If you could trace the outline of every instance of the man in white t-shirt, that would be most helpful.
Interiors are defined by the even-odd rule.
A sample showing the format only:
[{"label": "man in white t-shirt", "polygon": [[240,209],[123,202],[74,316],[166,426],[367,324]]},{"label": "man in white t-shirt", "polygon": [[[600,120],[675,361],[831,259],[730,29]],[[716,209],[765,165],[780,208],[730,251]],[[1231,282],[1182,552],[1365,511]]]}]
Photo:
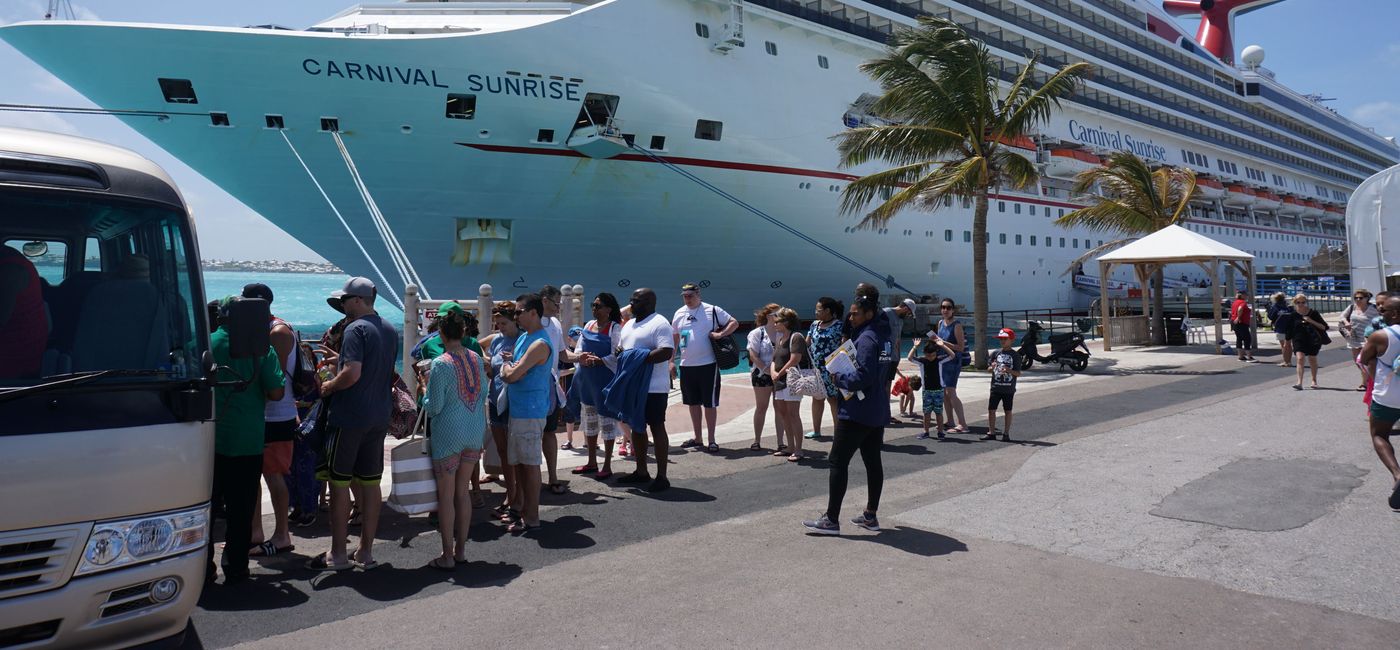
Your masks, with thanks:
[{"label": "man in white t-shirt", "polygon": [[681,444],[682,448],[703,447],[701,432],[701,416],[703,412],[708,431],[709,451],[718,451],[715,435],[720,388],[720,374],[713,348],[714,341],[732,335],[739,323],[721,308],[701,301],[699,287],[691,282],[681,286],[683,306],[676,310],[671,322],[674,332],[674,344],[678,352],[678,371],[683,403],[689,407],[694,433],[693,438]]},{"label": "man in white t-shirt", "polygon": [[[650,350],[647,360],[653,364],[645,410],[646,425],[651,431],[657,461],[657,474],[647,490],[653,493],[667,489],[670,485],[666,477],[668,442],[665,426],[667,402],[670,385],[668,369],[674,353],[674,331],[665,318],[655,313],[657,297],[652,289],[642,288],[634,292],[629,303],[634,317],[622,326],[621,345],[623,350]],[[642,483],[651,479],[647,469],[646,451],[648,439],[645,430],[632,430],[633,458],[637,464],[636,471],[618,479],[619,483]]]},{"label": "man in white t-shirt", "polygon": [[553,379],[554,401],[550,416],[547,420],[542,442],[547,469],[549,490],[556,495],[565,493],[565,485],[558,480],[557,469],[558,446],[556,434],[562,414],[562,409],[565,401],[560,381],[560,369],[557,352],[565,348],[565,341],[561,323],[558,317],[561,310],[562,294],[560,290],[552,285],[544,285],[539,294],[543,300],[544,312],[542,323],[550,339],[551,349],[547,363]]}]

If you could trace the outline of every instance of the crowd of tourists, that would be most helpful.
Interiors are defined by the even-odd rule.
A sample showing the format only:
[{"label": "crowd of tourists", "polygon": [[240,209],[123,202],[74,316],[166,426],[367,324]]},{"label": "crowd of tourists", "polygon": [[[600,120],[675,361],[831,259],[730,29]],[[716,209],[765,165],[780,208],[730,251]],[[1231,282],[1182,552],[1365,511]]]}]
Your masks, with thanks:
[{"label": "crowd of tourists", "polygon": [[[330,542],[305,564],[314,571],[376,568],[373,545],[384,495],[380,492],[386,434],[426,433],[432,516],[441,537],[441,553],[429,566],[449,572],[466,561],[468,530],[475,510],[486,507],[479,488],[484,470],[505,488],[503,500],[488,513],[513,534],[528,534],[540,526],[540,492],[564,493],[566,484],[559,479],[559,451],[572,448],[575,426],[582,432],[588,461],[571,472],[654,493],[670,489],[666,403],[676,384],[694,431],[679,447],[715,453],[722,368],[730,368],[746,353],[754,399],[752,452],[767,452],[764,443],[769,406],[774,413],[772,455],[796,464],[808,459],[803,442],[823,438],[823,419],[832,419],[828,506],[819,518],[802,522],[810,533],[838,534],[849,463],[859,451],[869,480],[868,503],[852,524],[879,531],[877,515],[883,477],[880,451],[895,395],[901,414],[922,421],[920,440],[970,432],[957,384],[970,355],[969,340],[952,298],[941,300],[938,320],[903,353],[903,322],[917,306],[911,299],[883,309],[876,286],[860,283],[849,308],[832,296],[818,299],[807,328],[795,309],[771,303],[754,312],[754,327],[741,348],[731,338],[740,322],[721,307],[704,302],[697,284],[681,286],[681,305],[668,320],[658,312],[655,290],[635,290],[625,306],[606,291],[593,297],[586,323],[565,332],[560,319],[564,296],[553,286],[492,305],[485,336],[476,314],[451,301],[441,305],[429,331],[411,348],[419,393],[411,396],[395,369],[400,334],[374,311],[378,290],[367,278],[351,278],[327,303],[346,317],[325,332],[315,350],[279,317],[270,318],[268,352],[256,360],[231,358],[227,332],[218,328],[211,339],[214,361],[243,384],[219,387],[213,501],[227,521],[223,561],[226,584],[248,577],[248,558],[294,551],[290,527],[313,525],[322,510],[329,513]],[[1400,476],[1383,422],[1400,419],[1400,400],[1387,375],[1400,349],[1400,321],[1400,300],[1359,291],[1338,326],[1358,360],[1372,418],[1375,449],[1398,480],[1392,507],[1400,497]],[[1317,355],[1329,326],[1301,294],[1288,301],[1279,293],[1267,311],[1284,350],[1284,365],[1297,365],[1299,389],[1307,363],[1316,386]],[[1002,329],[991,357],[986,439],[1011,441],[1014,395],[1022,366],[1011,329]],[[1242,295],[1231,310],[1237,333],[1248,330],[1253,313]],[[273,512],[272,534],[263,531],[260,486],[266,483]],[[265,300],[277,312],[271,287],[251,283],[240,297]],[[210,305],[214,322],[233,298]],[[1240,359],[1253,360],[1253,345],[1241,344]],[[810,430],[804,425],[802,399],[809,398]],[[614,472],[614,453],[633,467]],[[350,548],[350,527],[359,526],[359,544]],[[907,376],[899,367],[903,357],[915,371]],[[216,575],[212,544],[208,577]]]}]

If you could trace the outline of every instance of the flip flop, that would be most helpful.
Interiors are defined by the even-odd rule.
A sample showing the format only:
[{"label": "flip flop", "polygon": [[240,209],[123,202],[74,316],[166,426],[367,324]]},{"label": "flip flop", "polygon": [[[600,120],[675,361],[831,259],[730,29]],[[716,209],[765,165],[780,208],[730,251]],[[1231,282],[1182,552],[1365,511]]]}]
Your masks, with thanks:
[{"label": "flip flop", "polygon": [[443,559],[441,556],[431,559],[427,565],[430,568],[443,572],[454,572],[458,564],[457,562],[449,561],[445,564],[443,563]]},{"label": "flip flop", "polygon": [[507,527],[507,532],[511,534],[524,534],[535,530],[539,528],[539,525],[527,525],[523,520],[519,520]]},{"label": "flip flop", "polygon": [[613,472],[606,470],[600,470],[593,475],[596,480],[605,480],[609,478],[613,475]]},{"label": "flip flop", "polygon": [[567,488],[564,483],[552,483],[549,487],[551,493],[557,495],[561,495],[567,493]]},{"label": "flip flop", "polygon": [[577,475],[596,473],[599,468],[595,465],[585,465],[571,470],[571,473]]},{"label": "flip flop", "polygon": [[338,572],[350,569],[355,566],[348,561],[341,564],[331,564],[324,553],[322,553],[304,563],[304,568],[314,571],[326,572],[324,571]]},{"label": "flip flop", "polygon": [[363,571],[370,571],[382,565],[376,560],[371,559],[368,563],[362,562],[356,559],[356,555],[352,553],[350,556],[350,561],[353,566],[357,567]]},{"label": "flip flop", "polygon": [[266,541],[257,545],[249,551],[249,557],[266,557],[288,552],[293,551],[296,547],[290,544],[283,547],[276,547],[274,543],[270,541]]}]

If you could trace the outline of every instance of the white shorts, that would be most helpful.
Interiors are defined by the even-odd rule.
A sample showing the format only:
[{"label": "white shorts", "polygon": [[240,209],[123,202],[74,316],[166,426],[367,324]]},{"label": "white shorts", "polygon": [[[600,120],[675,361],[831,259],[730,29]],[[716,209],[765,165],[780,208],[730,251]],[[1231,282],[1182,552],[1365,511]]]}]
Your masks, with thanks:
[{"label": "white shorts", "polygon": [[789,387],[785,385],[783,388],[774,390],[773,396],[775,401],[799,402],[803,399],[803,395],[792,393]]},{"label": "white shorts", "polygon": [[538,466],[542,464],[543,457],[542,450],[542,436],[546,420],[542,418],[536,419],[509,418],[506,455],[508,465],[529,465]]},{"label": "white shorts", "polygon": [[583,432],[586,437],[597,437],[601,434],[603,441],[612,441],[617,439],[620,434],[618,423],[615,419],[600,415],[596,407],[583,404],[581,410],[581,419]]},{"label": "white shorts", "polygon": [[1276,333],[1276,340],[1281,343],[1282,343],[1288,340],[1288,336],[1284,334],[1280,333]]}]

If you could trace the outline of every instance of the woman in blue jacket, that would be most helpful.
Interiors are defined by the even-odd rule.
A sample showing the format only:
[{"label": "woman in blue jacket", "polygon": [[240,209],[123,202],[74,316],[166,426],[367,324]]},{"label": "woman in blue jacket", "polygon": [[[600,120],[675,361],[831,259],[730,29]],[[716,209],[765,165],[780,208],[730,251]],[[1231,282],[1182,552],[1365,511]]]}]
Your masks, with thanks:
[{"label": "woman in blue jacket", "polygon": [[876,515],[883,482],[883,471],[880,453],[884,430],[890,416],[889,398],[885,386],[883,368],[887,368],[894,358],[889,337],[875,326],[881,312],[876,300],[859,297],[850,309],[848,318],[856,351],[854,372],[831,374],[832,380],[838,388],[849,392],[852,396],[840,399],[833,446],[829,458],[831,466],[828,509],[819,519],[802,523],[811,533],[835,535],[840,533],[839,512],[847,488],[849,463],[858,450],[861,454],[868,476],[868,501],[864,512],[850,520],[856,525],[871,531],[880,530]]}]

